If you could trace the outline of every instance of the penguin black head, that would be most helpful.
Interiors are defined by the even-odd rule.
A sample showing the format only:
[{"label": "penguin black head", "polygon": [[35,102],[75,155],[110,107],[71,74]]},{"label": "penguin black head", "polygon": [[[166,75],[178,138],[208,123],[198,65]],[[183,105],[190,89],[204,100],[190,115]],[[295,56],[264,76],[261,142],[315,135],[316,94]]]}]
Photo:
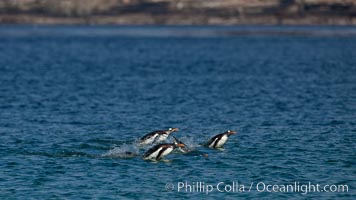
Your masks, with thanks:
[{"label": "penguin black head", "polygon": [[172,136],[174,141],[174,143],[179,144],[180,143],[185,144],[176,138],[177,137]]},{"label": "penguin black head", "polygon": [[228,130],[224,133],[228,134],[228,136],[238,133],[236,131]]},{"label": "penguin black head", "polygon": [[177,128],[170,128],[167,130],[171,133],[179,131],[179,129]]},{"label": "penguin black head", "polygon": [[182,142],[178,140],[178,139],[173,136],[174,140],[173,144],[177,147],[185,147],[186,145]]},{"label": "penguin black head", "polygon": [[183,144],[184,146],[179,148],[180,151],[184,153],[187,153],[191,151],[186,144],[185,144],[179,140],[175,137],[173,135],[174,144]]}]

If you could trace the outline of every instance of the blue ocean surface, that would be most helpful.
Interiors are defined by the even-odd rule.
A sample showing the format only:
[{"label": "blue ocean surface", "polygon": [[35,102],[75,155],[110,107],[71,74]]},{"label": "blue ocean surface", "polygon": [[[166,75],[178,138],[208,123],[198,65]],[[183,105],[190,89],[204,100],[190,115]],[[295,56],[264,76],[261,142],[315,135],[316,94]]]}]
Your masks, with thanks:
[{"label": "blue ocean surface", "polygon": [[[356,199],[356,27],[233,27],[125,26],[8,26],[2,25],[0,32],[0,199],[178,199],[182,198],[209,199]],[[151,131],[164,129],[177,126],[181,130],[173,134],[194,150],[186,155],[175,151],[159,162],[144,161],[141,156],[150,146],[136,146],[137,139]],[[210,138],[229,129],[239,132],[230,137],[222,150],[211,149],[201,146]],[[313,189],[318,183],[321,191]],[[282,191],[287,184],[290,191]]]}]

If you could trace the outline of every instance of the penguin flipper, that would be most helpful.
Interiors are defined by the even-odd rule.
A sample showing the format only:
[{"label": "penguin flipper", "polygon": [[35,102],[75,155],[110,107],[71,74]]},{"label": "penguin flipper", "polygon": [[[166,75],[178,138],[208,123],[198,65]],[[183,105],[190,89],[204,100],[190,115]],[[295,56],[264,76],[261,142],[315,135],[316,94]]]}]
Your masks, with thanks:
[{"label": "penguin flipper", "polygon": [[207,143],[207,147],[210,147],[212,144],[212,148],[216,148],[216,146],[218,142],[219,138],[223,137],[224,133],[220,133],[222,134],[218,134],[211,138]]},{"label": "penguin flipper", "polygon": [[157,145],[151,148],[146,152],[145,153],[143,156],[145,158],[146,158],[153,153],[158,150],[161,146],[159,145]]}]

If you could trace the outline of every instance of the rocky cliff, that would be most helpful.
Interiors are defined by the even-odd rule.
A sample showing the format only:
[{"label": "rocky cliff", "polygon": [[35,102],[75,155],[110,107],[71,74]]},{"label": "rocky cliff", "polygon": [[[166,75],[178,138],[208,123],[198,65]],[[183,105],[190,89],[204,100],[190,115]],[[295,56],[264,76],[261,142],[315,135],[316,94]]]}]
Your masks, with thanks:
[{"label": "rocky cliff", "polygon": [[2,0],[0,3],[0,23],[25,23],[48,24],[155,24],[328,24],[347,25],[356,24],[356,0],[59,0]]}]

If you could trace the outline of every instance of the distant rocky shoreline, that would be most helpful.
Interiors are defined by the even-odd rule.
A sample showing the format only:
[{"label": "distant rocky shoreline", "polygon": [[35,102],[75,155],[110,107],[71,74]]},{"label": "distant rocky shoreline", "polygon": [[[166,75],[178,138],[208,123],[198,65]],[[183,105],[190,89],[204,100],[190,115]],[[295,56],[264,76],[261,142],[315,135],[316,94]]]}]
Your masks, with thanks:
[{"label": "distant rocky shoreline", "polygon": [[308,16],[301,18],[278,18],[274,16],[254,17],[242,20],[237,18],[225,18],[209,17],[202,19],[202,16],[189,16],[188,19],[182,16],[168,15],[170,16],[153,16],[142,14],[135,14],[115,16],[91,16],[86,18],[76,17],[55,17],[39,15],[32,15],[23,14],[19,15],[0,15],[0,23],[5,24],[90,24],[105,25],[114,24],[125,25],[129,24],[134,25],[246,25],[250,24],[263,25],[356,25],[356,18],[336,17],[329,18],[313,16]]},{"label": "distant rocky shoreline", "polygon": [[0,2],[0,23],[7,24],[123,24],[139,25],[143,24],[156,25],[235,25],[252,24],[275,25],[356,25],[356,2],[353,0],[266,0],[264,1],[254,0],[182,0],[72,0],[52,1],[40,0],[4,0]]}]

